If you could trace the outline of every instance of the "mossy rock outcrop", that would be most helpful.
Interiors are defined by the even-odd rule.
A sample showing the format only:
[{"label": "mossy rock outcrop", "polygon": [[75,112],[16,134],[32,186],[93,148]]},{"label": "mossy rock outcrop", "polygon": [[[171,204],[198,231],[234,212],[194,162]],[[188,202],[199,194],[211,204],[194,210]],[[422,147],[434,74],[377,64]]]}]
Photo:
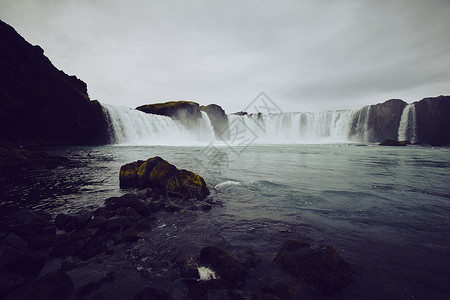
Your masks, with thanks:
[{"label": "mossy rock outcrop", "polygon": [[274,258],[274,262],[284,271],[289,273],[300,281],[317,290],[324,296],[330,296],[337,292],[353,280],[353,271],[347,263],[341,258],[336,249],[330,246],[320,245],[314,245],[310,243],[296,240],[288,240],[283,245]]},{"label": "mossy rock outcrop", "polygon": [[170,117],[174,119],[197,119],[202,117],[199,104],[195,102],[189,101],[171,101],[163,103],[147,104],[138,107],[135,109],[146,113],[161,115]]},{"label": "mossy rock outcrop", "polygon": [[210,192],[203,178],[193,172],[185,170],[180,170],[160,157],[156,156],[145,161],[140,160],[122,166],[120,170],[120,188],[151,188],[167,197],[174,199],[204,199]]}]

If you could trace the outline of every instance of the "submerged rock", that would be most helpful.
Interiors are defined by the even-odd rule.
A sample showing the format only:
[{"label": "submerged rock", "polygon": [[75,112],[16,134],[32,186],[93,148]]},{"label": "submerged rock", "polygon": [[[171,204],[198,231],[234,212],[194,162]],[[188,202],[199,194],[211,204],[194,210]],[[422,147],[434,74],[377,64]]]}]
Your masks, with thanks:
[{"label": "submerged rock", "polygon": [[408,144],[412,144],[408,141],[404,141],[390,140],[388,139],[379,144],[381,146],[406,146]]},{"label": "submerged rock", "polygon": [[203,178],[193,172],[185,170],[180,170],[163,159],[157,156],[144,161],[139,161],[127,164],[121,167],[120,172],[120,188],[151,188],[157,190],[165,196],[171,199],[203,199],[209,194],[209,190]]},{"label": "submerged rock", "polygon": [[274,262],[283,270],[287,272],[302,282],[317,290],[322,294],[326,296],[330,296],[337,292],[353,280],[353,272],[349,265],[342,259],[336,249],[330,246],[318,245],[313,245],[309,243],[296,240],[288,240],[283,245],[274,258]]}]

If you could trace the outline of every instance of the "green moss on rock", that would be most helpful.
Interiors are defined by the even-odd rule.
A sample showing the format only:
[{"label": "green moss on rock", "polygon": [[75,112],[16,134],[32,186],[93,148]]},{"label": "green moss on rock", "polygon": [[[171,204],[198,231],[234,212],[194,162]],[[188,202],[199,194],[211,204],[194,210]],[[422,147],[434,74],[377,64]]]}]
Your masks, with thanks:
[{"label": "green moss on rock", "polygon": [[164,195],[173,198],[188,199],[202,199],[209,195],[209,190],[204,179],[200,176],[190,171],[184,170],[179,170],[173,165],[161,158],[157,156],[144,161],[138,161],[124,165],[120,170],[120,188],[151,188],[155,189]]}]

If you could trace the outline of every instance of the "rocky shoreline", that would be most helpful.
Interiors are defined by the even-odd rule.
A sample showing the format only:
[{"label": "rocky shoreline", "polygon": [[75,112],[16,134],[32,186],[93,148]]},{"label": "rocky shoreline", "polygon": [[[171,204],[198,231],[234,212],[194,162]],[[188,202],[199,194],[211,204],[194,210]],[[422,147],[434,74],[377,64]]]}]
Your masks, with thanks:
[{"label": "rocky shoreline", "polygon": [[[0,224],[0,297],[7,299],[132,299],[295,299],[299,296],[317,298],[332,296],[353,281],[353,270],[339,255],[332,246],[318,245],[296,240],[287,240],[270,260],[258,254],[261,249],[240,249],[239,253],[227,249],[227,244],[222,241],[202,247],[194,247],[187,251],[172,251],[170,241],[165,245],[152,245],[152,234],[164,226],[163,220],[184,218],[184,227],[189,227],[191,221],[203,214],[214,214],[214,210],[222,205],[211,197],[174,199],[166,196],[156,187],[146,187],[119,197],[105,199],[104,205],[95,209],[84,209],[74,214],[59,214],[54,218],[45,212],[22,209],[2,217]],[[157,268],[144,268],[144,265],[163,265],[168,274],[157,274]],[[159,251],[169,254],[158,262],[158,255],[151,254]],[[149,284],[149,278],[153,278],[153,284]],[[171,281],[171,287],[166,286]]]}]

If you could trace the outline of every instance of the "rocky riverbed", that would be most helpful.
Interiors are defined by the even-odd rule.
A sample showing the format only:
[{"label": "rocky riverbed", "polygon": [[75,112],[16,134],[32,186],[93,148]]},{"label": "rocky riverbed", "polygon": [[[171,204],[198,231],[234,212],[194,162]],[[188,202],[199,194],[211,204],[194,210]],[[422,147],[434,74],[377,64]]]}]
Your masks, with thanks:
[{"label": "rocky riverbed", "polygon": [[[8,213],[2,217],[0,224],[0,256],[1,276],[0,296],[9,299],[133,299],[278,299],[319,298],[333,296],[354,280],[352,269],[331,246],[314,244],[304,241],[287,239],[272,253],[266,249],[252,247],[251,241],[246,246],[236,245],[223,234],[206,234],[205,226],[211,226],[208,221],[214,218],[215,210],[221,208],[223,204],[214,200],[214,192],[211,196],[177,198],[163,193],[157,186],[148,186],[132,190],[126,195],[106,199],[103,206],[93,209],[85,209],[73,214],[60,214],[54,217],[42,211],[21,209]],[[168,162],[157,159],[164,164]]]}]

